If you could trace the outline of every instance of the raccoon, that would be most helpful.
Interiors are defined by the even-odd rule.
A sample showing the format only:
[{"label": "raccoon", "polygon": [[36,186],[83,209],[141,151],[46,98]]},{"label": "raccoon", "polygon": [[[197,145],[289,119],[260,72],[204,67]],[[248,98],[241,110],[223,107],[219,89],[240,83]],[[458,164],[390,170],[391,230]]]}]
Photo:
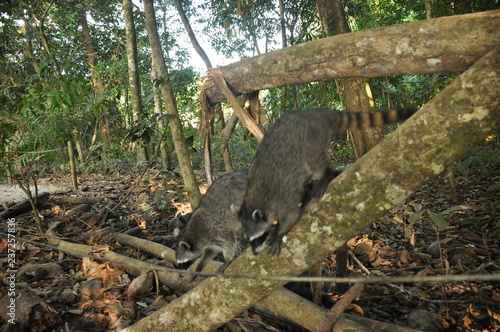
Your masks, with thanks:
[{"label": "raccoon", "polygon": [[247,187],[247,181],[248,169],[243,169],[225,174],[216,179],[201,199],[199,205],[191,214],[187,216],[185,226],[179,221],[174,222],[174,234],[178,236],[175,249],[177,268],[188,269],[197,259],[202,257],[196,268],[197,272],[201,272],[208,262],[221,253],[225,262],[218,272],[222,272],[240,252],[245,245],[241,225],[237,217],[230,209],[231,204],[241,204]]},{"label": "raccoon", "polygon": [[270,243],[270,255],[279,254],[282,239],[290,230],[302,214],[305,205],[310,199],[322,197],[328,185],[328,183],[340,173],[330,168],[326,151],[331,141],[335,130],[357,129],[374,127],[408,118],[417,111],[413,108],[400,109],[388,112],[344,112],[318,108],[298,111],[285,115],[270,126],[257,150],[255,158],[249,169],[248,178],[248,188],[241,206],[232,205],[232,210],[238,214],[246,236],[252,247],[254,254],[261,252],[270,233],[274,229],[274,237]]}]

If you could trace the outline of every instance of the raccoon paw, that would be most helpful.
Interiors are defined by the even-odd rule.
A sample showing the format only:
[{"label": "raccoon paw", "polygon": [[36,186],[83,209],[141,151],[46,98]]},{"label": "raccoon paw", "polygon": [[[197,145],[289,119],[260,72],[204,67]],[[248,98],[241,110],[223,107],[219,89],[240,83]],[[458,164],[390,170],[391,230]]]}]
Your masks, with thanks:
[{"label": "raccoon paw", "polygon": [[279,256],[280,252],[280,250],[281,240],[279,241],[273,241],[272,245],[270,246],[269,253],[270,256]]}]

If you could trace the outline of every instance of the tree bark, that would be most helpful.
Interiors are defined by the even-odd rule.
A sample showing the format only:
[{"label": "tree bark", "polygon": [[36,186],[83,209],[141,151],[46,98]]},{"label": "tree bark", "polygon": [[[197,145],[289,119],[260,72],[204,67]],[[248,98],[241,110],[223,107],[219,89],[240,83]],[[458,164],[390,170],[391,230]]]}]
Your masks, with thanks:
[{"label": "tree bark", "polygon": [[152,59],[151,74],[153,97],[154,106],[155,112],[159,120],[158,125],[159,132],[158,139],[161,140],[160,145],[160,151],[163,168],[164,166],[167,170],[171,168],[171,158],[169,149],[166,141],[164,140],[166,128],[168,127],[168,122],[163,116],[162,103],[159,89],[155,83],[155,76],[156,78],[155,70],[154,59]]},{"label": "tree bark", "polygon": [[[264,253],[256,256],[248,249],[227,268],[226,273],[240,273],[262,275],[298,275],[344,243],[347,239],[360,232],[386,213],[389,209],[409,196],[432,178],[443,172],[446,166],[466,153],[500,126],[500,100],[497,95],[500,88],[500,48],[496,48],[470,68],[389,136],[334,180],[321,200],[310,205],[301,219],[287,236],[288,240],[283,244],[279,260]],[[234,278],[226,279],[218,277],[205,280],[197,287],[124,331],[164,330],[175,331],[212,331],[286,283],[281,280],[246,279]]]},{"label": "tree bark", "polygon": [[[426,74],[441,72],[460,72],[465,70],[500,43],[500,10],[426,20],[373,29],[320,39],[264,54],[221,67],[222,72],[232,91],[236,95],[269,88],[350,77],[377,77]],[[212,105],[225,99],[223,94],[211,81],[206,81],[202,86],[206,91],[208,102]]]},{"label": "tree bark", "polygon": [[189,199],[193,209],[198,205],[201,196],[190,158],[188,149],[185,142],[182,126],[177,109],[175,98],[170,82],[166,65],[162,54],[158,32],[156,28],[156,19],[152,0],[144,0],[144,5],[146,21],[146,26],[152,50],[153,63],[155,67],[155,82],[160,82],[160,88],[164,102],[167,114],[170,114],[169,121],[171,127],[174,145],[177,155],[181,172],[187,191],[189,195]]},{"label": "tree bark", "polygon": [[[133,19],[133,15],[132,0],[123,0],[123,10],[125,23],[126,39],[127,40],[126,47],[127,55],[128,73],[130,88],[132,112],[134,121],[137,122],[142,112],[142,105],[141,86],[137,58],[137,52],[136,31]],[[148,162],[146,147],[142,140],[136,141],[137,164],[144,164]]]},{"label": "tree bark", "polygon": [[[217,123],[220,135],[221,144],[220,145],[220,150],[223,157],[226,172],[230,172],[234,171],[232,164],[231,158],[227,144],[233,131],[235,127],[234,125],[232,129],[226,127],[226,123],[224,119],[224,115],[221,108],[220,104],[218,104],[216,113],[220,115],[219,116]],[[224,129],[227,128],[230,132],[227,137],[224,137]]]}]

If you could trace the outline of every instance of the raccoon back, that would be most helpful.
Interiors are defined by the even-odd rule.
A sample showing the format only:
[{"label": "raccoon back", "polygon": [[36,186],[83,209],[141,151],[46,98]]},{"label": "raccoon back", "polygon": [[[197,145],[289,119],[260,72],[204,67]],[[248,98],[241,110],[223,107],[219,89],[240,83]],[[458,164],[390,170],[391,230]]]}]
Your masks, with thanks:
[{"label": "raccoon back", "polygon": [[357,112],[339,111],[322,108],[301,110],[285,115],[276,121],[267,131],[258,149],[248,174],[249,182],[245,204],[249,210],[258,209],[267,210],[273,214],[270,218],[278,218],[287,212],[291,205],[296,204],[301,201],[306,184],[313,178],[321,175],[329,164],[328,156],[326,152],[335,131],[342,130],[376,127],[386,124],[406,119],[416,112],[416,108],[404,108],[386,112]]},{"label": "raccoon back", "polygon": [[247,169],[243,169],[237,171],[225,174],[214,181],[200,201],[199,205],[192,214],[187,224],[179,236],[179,240],[188,242],[192,244],[193,250],[198,251],[200,255],[203,250],[210,249],[223,253],[224,259],[231,258],[241,250],[243,237],[241,232],[241,225],[236,215],[232,212],[230,207],[233,204],[241,205],[247,186]]}]

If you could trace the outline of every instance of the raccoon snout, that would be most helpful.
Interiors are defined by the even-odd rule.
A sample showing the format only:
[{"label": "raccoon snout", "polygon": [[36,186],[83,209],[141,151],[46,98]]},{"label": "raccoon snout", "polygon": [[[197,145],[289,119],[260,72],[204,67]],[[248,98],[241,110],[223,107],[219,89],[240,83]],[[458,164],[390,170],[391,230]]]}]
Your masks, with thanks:
[{"label": "raccoon snout", "polygon": [[251,243],[252,251],[254,254],[255,255],[259,254],[265,247],[265,243],[267,239],[268,235],[268,233],[266,233],[261,236],[256,238],[249,243]]},{"label": "raccoon snout", "polygon": [[265,242],[259,243],[252,242],[252,251],[254,255],[258,255],[264,248],[265,246]]},{"label": "raccoon snout", "polygon": [[193,264],[194,261],[186,261],[184,262],[178,262],[174,264],[175,269],[186,270]]}]

